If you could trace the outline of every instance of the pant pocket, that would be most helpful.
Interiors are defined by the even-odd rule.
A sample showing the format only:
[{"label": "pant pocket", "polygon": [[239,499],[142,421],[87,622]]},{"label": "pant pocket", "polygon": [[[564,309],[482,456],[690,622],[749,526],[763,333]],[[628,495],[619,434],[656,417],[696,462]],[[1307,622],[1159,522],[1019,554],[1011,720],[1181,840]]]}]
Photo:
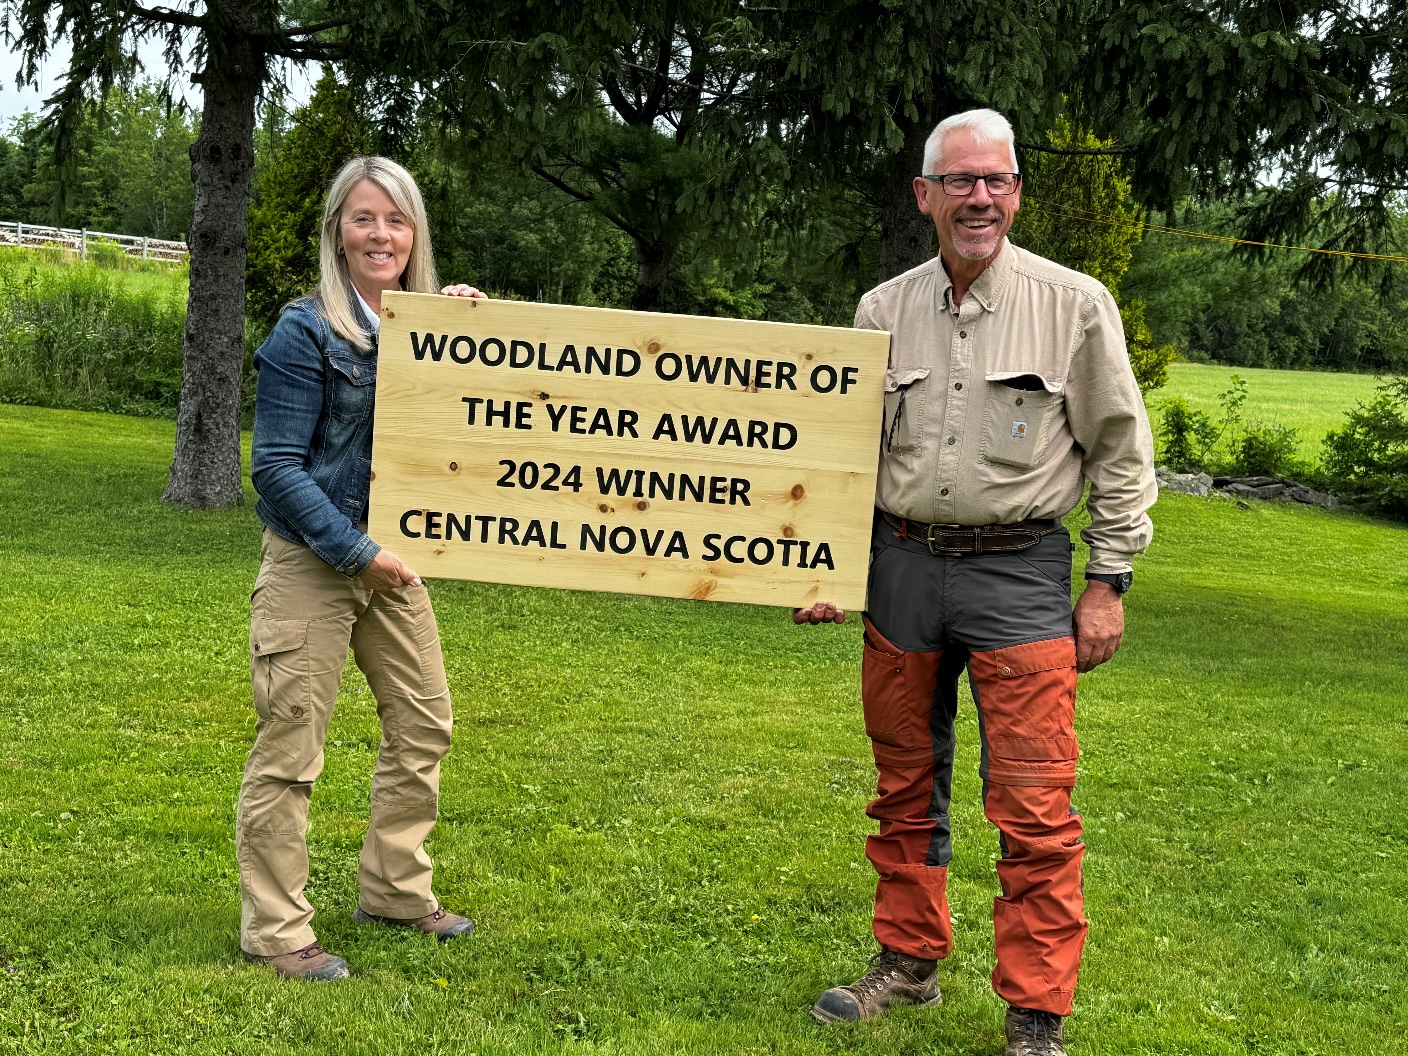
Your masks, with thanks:
[{"label": "pant pocket", "polygon": [[310,722],[313,714],[310,659],[307,643],[308,621],[277,620],[258,616],[252,618],[250,636],[251,670],[254,704],[260,719],[290,722]]},{"label": "pant pocket", "polygon": [[1074,700],[1076,680],[1074,640],[1065,637],[971,654],[970,674],[976,686],[987,747],[987,765],[983,778],[997,784],[1054,788],[1072,788],[1076,780],[1078,746],[1074,726]]},{"label": "pant pocket", "polygon": [[933,762],[934,749],[929,728],[940,652],[906,652],[893,645],[879,633],[869,619],[864,617],[864,653],[862,669],[862,697],[866,731],[872,742],[877,762],[897,766],[914,766]]}]

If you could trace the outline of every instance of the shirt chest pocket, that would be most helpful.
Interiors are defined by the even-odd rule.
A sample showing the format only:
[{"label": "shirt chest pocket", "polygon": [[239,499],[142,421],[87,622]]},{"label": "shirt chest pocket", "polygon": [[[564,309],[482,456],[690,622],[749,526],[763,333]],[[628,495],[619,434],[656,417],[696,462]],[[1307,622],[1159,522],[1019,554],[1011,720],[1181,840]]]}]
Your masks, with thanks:
[{"label": "shirt chest pocket", "polygon": [[1063,400],[1060,382],[1052,382],[1034,373],[1005,372],[985,374],[986,392],[982,457],[990,462],[1025,469],[1038,465],[1047,445],[1056,413]]},{"label": "shirt chest pocket", "polygon": [[376,360],[362,360],[349,356],[329,355],[330,408],[332,416],[345,422],[361,422],[370,416],[374,405],[376,374]]},{"label": "shirt chest pocket", "polygon": [[918,449],[921,439],[927,382],[930,372],[929,368],[891,369],[887,371],[885,385],[883,446],[886,454],[907,454]]}]

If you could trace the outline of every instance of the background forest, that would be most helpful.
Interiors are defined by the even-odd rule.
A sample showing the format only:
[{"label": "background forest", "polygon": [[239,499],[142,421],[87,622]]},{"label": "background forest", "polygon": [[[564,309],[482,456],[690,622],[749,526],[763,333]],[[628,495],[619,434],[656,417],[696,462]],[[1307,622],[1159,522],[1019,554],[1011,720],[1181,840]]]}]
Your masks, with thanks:
[{"label": "background forest", "polygon": [[[408,164],[426,191],[441,274],[448,280],[472,282],[503,297],[628,308],[636,292],[638,266],[632,240],[599,201],[585,202],[532,169],[508,132],[445,127],[429,112],[408,127],[388,126],[354,89],[327,72],[307,105],[288,111],[277,95],[266,100],[257,132],[248,275],[248,311],[256,335],[270,325],[284,303],[308,289],[315,273],[317,224],[322,192],[341,163],[355,153],[385,152]],[[1212,241],[1097,223],[1087,215],[1222,234],[1234,231],[1246,201],[1185,199],[1166,212],[1150,214],[1136,206],[1127,169],[1119,157],[1069,157],[1024,151],[1024,206],[1011,236],[1019,244],[1102,278],[1126,309],[1127,335],[1140,348],[1172,348],[1183,359],[1248,367],[1394,373],[1408,370],[1408,291],[1379,274],[1348,273],[1328,283],[1304,274],[1305,253],[1271,250],[1258,253]],[[755,186],[734,204],[743,215],[732,230],[700,224],[680,240],[658,308],[686,313],[848,325],[855,301],[877,279],[882,246],[868,206],[843,186],[806,192],[799,202],[785,184]],[[199,130],[196,116],[167,106],[152,83],[110,90],[103,112],[88,115],[78,135],[73,175],[62,181],[37,120],[25,114],[0,139],[0,218],[174,239],[185,236],[194,203],[188,152]],[[1099,147],[1063,123],[1049,137],[1053,146]],[[1401,209],[1390,214],[1399,240],[1408,242],[1408,217]]]}]

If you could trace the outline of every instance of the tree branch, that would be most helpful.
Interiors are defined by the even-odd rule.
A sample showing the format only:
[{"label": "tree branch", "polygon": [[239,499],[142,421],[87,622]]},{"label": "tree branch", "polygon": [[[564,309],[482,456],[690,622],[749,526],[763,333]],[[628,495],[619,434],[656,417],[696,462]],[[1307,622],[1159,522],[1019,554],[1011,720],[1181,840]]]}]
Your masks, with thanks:
[{"label": "tree branch", "polygon": [[626,98],[613,71],[607,71],[602,78],[602,86],[613,106],[628,125],[635,125],[641,123],[639,110]]},{"label": "tree branch", "polygon": [[266,49],[269,54],[289,59],[319,61],[339,61],[347,57],[348,49],[346,45],[338,43],[305,42],[301,43],[274,37],[267,40]]},{"label": "tree branch", "polygon": [[269,39],[291,39],[300,36],[314,35],[329,30],[353,25],[352,19],[335,19],[304,27],[286,29],[263,35]]},{"label": "tree branch", "polygon": [[[586,204],[591,204],[595,201],[593,196],[572,186],[542,166],[535,164],[530,169],[537,175],[568,195]],[[643,237],[635,228],[618,215],[608,210],[601,209],[598,205],[597,209],[602,216],[625,233],[638,241],[642,241]]]},{"label": "tree branch", "polygon": [[187,28],[204,28],[205,24],[204,20],[196,16],[162,7],[154,8],[134,7],[132,13],[142,20]]},{"label": "tree branch", "polygon": [[669,74],[673,49],[673,39],[666,33],[662,33],[658,39],[658,51],[655,69],[651,72],[652,82],[647,98],[642,106],[642,111],[647,120],[651,122],[659,115],[659,110],[670,82]]}]

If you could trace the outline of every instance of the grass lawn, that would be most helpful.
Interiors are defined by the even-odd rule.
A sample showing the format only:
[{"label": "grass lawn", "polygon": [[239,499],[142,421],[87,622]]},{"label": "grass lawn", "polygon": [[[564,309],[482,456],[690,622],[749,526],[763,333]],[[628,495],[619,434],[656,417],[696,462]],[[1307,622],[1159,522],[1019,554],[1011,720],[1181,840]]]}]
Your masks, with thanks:
[{"label": "grass lawn", "polygon": [[[320,939],[350,960],[356,977],[331,987],[291,984],[239,962],[232,812],[252,728],[245,635],[259,536],[252,510],[196,515],[159,504],[172,446],[170,422],[0,406],[0,891],[0,1052],[247,1054],[532,1053],[1000,1054],[1002,1007],[989,988],[996,837],[980,816],[974,711],[961,712],[951,892],[958,950],[941,969],[945,1006],[862,1025],[820,1028],[805,1013],[819,990],[858,975],[874,946],[867,930],[874,879],[862,854],[873,775],[858,702],[859,628],[794,628],[780,610],[443,582],[433,586],[457,710],[455,745],[444,770],[442,820],[431,842],[442,901],[477,918],[479,936],[441,947],[420,937],[353,926],[356,863],[378,730],[364,681],[349,670],[313,805],[311,894]],[[1073,1054],[1375,1056],[1401,1050],[1408,1013],[1408,707],[1408,529],[1313,508],[1214,502],[1171,494],[1156,508],[1157,538],[1128,599],[1128,644],[1111,665],[1082,678],[1078,720],[1084,751],[1077,801],[1087,818],[1089,945],[1069,1041]]]},{"label": "grass lawn", "polygon": [[1299,457],[1317,462],[1321,457],[1321,440],[1330,431],[1344,426],[1344,413],[1360,401],[1368,401],[1377,382],[1374,375],[1276,370],[1180,362],[1171,365],[1168,385],[1151,393],[1147,401],[1156,430],[1160,401],[1173,396],[1183,396],[1193,409],[1205,412],[1217,423],[1223,415],[1216,396],[1230,387],[1232,375],[1239,375],[1247,382],[1248,396],[1243,413],[1245,420],[1284,425],[1295,429],[1300,436]]}]

